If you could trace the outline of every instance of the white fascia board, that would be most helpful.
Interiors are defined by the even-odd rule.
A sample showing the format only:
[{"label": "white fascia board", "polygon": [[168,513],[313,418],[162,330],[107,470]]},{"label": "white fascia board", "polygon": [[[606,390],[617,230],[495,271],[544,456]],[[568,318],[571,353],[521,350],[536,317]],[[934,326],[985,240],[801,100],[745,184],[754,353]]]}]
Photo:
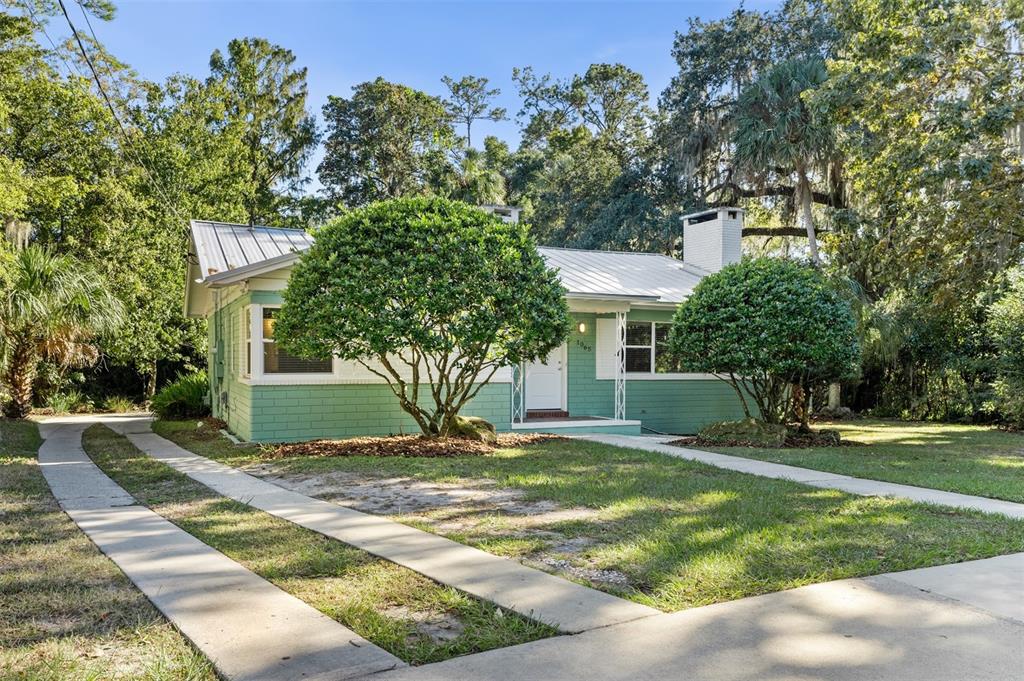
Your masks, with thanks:
[{"label": "white fascia board", "polygon": [[256,276],[277,270],[294,264],[301,257],[301,252],[292,252],[277,256],[261,262],[208,276],[202,282],[213,287],[229,285]]}]

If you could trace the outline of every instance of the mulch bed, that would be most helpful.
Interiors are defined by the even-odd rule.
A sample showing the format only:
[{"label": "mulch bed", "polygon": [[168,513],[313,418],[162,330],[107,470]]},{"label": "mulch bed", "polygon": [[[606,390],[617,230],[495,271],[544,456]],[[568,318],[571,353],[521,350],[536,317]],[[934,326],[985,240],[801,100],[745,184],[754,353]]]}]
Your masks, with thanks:
[{"label": "mulch bed", "polygon": [[368,456],[389,457],[443,457],[485,455],[502,448],[519,447],[548,441],[566,439],[561,436],[542,434],[500,434],[496,445],[462,438],[429,438],[419,435],[411,435],[380,437],[360,437],[341,440],[323,440],[281,445],[266,452],[264,458],[280,458],[301,456],[314,457]]},{"label": "mulch bed", "polygon": [[[829,447],[840,447],[869,446],[865,443],[844,439],[837,442],[827,437],[820,437],[816,433],[804,434],[791,432],[786,438],[782,448],[795,449]],[[688,436],[665,443],[673,446],[684,447],[751,447],[770,448],[748,441],[739,441],[705,440],[698,436]]]}]

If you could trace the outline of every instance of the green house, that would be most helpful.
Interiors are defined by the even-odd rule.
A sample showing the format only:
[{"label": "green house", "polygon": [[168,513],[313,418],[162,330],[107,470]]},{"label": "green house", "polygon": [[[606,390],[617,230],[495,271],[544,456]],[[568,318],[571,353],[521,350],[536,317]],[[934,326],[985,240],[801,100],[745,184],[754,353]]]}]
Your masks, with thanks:
[{"label": "green house", "polygon": [[[543,360],[499,371],[474,399],[466,413],[486,418],[502,431],[578,433],[693,433],[708,422],[742,417],[739,402],[729,385],[711,375],[678,372],[664,351],[672,312],[703,277],[740,258],[742,209],[723,207],[683,217],[684,261],[657,254],[549,248],[539,249],[550,266],[558,271],[573,318],[573,329],[567,341]],[[419,432],[380,377],[356,363],[341,360],[313,361],[291,356],[275,345],[274,322],[292,266],[312,243],[312,236],[297,230],[193,220],[185,307],[188,315],[208,319],[212,415],[226,420],[232,432],[246,441],[275,442]]]}]

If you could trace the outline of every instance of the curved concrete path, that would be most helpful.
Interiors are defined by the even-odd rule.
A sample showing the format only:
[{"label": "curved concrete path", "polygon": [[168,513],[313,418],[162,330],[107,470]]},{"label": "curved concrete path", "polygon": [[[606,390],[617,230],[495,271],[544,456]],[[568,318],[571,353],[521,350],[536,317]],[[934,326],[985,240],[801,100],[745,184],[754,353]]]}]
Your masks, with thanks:
[{"label": "curved concrete path", "polygon": [[860,496],[884,496],[904,498],[912,501],[963,508],[1004,515],[1013,518],[1024,518],[1024,504],[989,498],[956,493],[902,484],[859,478],[787,465],[692,449],[666,444],[671,438],[644,436],[594,434],[576,437],[587,440],[622,447],[659,453],[674,457],[703,463],[725,469],[771,478],[788,480],[820,488],[836,489]]},{"label": "curved concrete path", "polygon": [[136,501],[93,463],[81,447],[82,432],[92,421],[79,419],[71,423],[43,422],[39,428],[44,441],[38,455],[42,472],[64,511],[188,639],[211,660],[223,678],[241,681],[328,680],[347,679],[404,666],[405,663],[203,543]]},{"label": "curved concrete path", "polygon": [[661,614],[658,610],[592,589],[518,563],[385,518],[364,513],[288,490],[226,465],[195,454],[152,432],[148,418],[102,420],[110,427],[123,434],[142,451],[223,495],[413,570],[437,582],[448,585],[515,612],[556,627],[565,633],[575,633]]}]

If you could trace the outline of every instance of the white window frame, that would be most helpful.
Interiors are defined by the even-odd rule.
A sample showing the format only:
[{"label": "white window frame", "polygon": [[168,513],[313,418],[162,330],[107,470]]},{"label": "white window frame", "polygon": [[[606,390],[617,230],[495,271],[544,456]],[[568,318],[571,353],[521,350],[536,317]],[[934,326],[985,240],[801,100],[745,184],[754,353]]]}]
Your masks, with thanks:
[{"label": "white window frame", "polygon": [[[265,373],[264,368],[262,321],[264,308],[279,309],[281,304],[251,304],[243,307],[242,324],[245,325],[245,311],[249,311],[249,339],[241,334],[241,352],[248,355],[252,370],[247,376],[244,372],[245,366],[240,367],[239,382],[249,385],[291,385],[296,386],[311,385],[384,384],[384,378],[360,372],[360,376],[352,377],[352,363],[341,360],[336,356],[332,358],[332,371],[322,373]],[[510,367],[505,370],[499,370],[498,374],[490,380],[492,384],[512,382],[512,372]],[[250,347],[246,347],[246,342],[250,342]]]},{"label": "white window frame", "polygon": [[645,349],[649,350],[650,360],[650,370],[646,371],[633,371],[625,370],[625,375],[629,378],[640,376],[679,376],[679,373],[657,371],[656,359],[657,337],[656,333],[658,325],[671,326],[671,322],[666,322],[631,320],[626,319],[627,338],[628,336],[628,327],[632,324],[646,324],[650,326],[650,336],[651,340],[649,345],[633,345],[626,343],[624,345],[624,354],[630,350]]},{"label": "white window frame", "polygon": [[[602,334],[602,328],[607,324],[614,327],[615,320],[600,317],[596,320],[597,332],[597,338],[595,344],[595,377],[597,381],[615,380],[615,372],[603,358],[612,354],[616,351],[614,335],[610,335],[606,339]],[[624,372],[625,381],[707,381],[720,379],[715,374],[694,372],[678,373]],[[653,323],[648,320],[631,320],[627,317],[626,322]],[[633,346],[644,348],[649,346]],[[656,321],[655,323],[669,323]],[[625,349],[623,344],[623,354]],[[610,342],[611,346],[606,345]]]},{"label": "white window frame", "polygon": [[[248,334],[242,336],[243,352],[249,360],[250,373],[246,374],[243,366],[242,377],[245,382],[256,384],[307,384],[332,383],[337,381],[339,370],[339,363],[336,357],[332,357],[331,370],[326,372],[278,373],[266,373],[264,363],[264,350],[267,340],[263,336],[263,310],[268,309],[280,309],[280,304],[250,304],[243,309],[248,317]],[[243,315],[243,327],[245,323]]]}]

